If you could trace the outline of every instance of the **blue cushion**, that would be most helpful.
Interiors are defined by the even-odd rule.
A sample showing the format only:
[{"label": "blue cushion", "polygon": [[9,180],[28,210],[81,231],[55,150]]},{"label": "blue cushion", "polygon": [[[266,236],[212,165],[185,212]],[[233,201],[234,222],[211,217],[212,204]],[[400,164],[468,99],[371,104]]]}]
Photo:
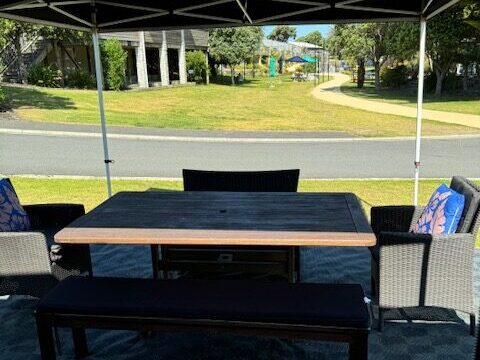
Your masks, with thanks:
[{"label": "blue cushion", "polygon": [[4,232],[13,231],[27,231],[31,228],[29,219],[27,214],[21,205],[12,185],[8,179],[0,179],[0,231]]},{"label": "blue cushion", "polygon": [[465,196],[453,190],[443,183],[433,194],[413,230],[414,233],[433,234],[452,234],[456,232],[465,204]]},{"label": "blue cushion", "polygon": [[120,316],[172,318],[177,319],[202,319],[291,324],[301,324],[360,328],[365,329],[369,327],[369,316],[362,287],[358,284],[329,284],[269,282],[242,280],[195,280],[191,279],[173,280],[136,279],[91,277],[69,277],[58,285],[49,293],[41,299],[37,306],[37,312],[43,313]]}]

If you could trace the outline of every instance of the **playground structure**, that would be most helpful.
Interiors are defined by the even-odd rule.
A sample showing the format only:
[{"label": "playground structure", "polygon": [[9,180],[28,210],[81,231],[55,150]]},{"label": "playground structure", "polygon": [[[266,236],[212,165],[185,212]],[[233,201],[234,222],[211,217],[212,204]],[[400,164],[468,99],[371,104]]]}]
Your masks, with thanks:
[{"label": "playground structure", "polygon": [[[259,52],[259,65],[264,64],[268,66],[268,72],[271,77],[272,75],[271,67],[272,65],[271,58],[275,58],[276,69],[279,74],[283,74],[285,68],[284,63],[289,62],[294,64],[305,63],[315,63],[314,78],[318,79],[319,76],[323,76],[323,80],[333,70],[330,61],[330,53],[323,47],[304,42],[282,42],[268,39],[264,39]],[[296,57],[304,59],[306,61],[288,61]],[[298,72],[298,69],[295,69],[288,71],[294,73]]]}]

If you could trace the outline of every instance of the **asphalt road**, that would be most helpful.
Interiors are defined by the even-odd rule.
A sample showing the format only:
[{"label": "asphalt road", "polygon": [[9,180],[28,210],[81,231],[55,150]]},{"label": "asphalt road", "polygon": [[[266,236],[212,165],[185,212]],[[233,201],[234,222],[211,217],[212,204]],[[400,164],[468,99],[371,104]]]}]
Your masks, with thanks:
[{"label": "asphalt road", "polygon": [[[302,178],[411,178],[413,173],[414,143],[412,139],[394,140],[361,140],[329,139],[324,142],[298,143],[233,142],[225,141],[218,142],[186,141],[160,141],[137,139],[110,139],[110,157],[116,161],[112,166],[112,176],[125,177],[180,177],[182,168],[221,170],[240,170],[300,168]],[[39,175],[77,175],[104,176],[103,152],[100,138],[34,135],[22,135],[0,134],[0,173],[8,175],[28,174]],[[455,139],[427,139],[423,140],[421,177],[450,177],[456,174],[480,178],[480,137]]]}]

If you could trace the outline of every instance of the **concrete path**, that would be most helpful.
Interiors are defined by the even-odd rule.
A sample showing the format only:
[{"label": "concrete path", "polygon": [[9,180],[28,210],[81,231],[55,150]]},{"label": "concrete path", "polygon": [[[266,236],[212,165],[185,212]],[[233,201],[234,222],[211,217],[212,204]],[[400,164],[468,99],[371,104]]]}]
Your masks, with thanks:
[{"label": "concrete path", "polygon": [[[350,81],[350,77],[344,74],[334,74],[334,79],[325,83],[321,84],[312,90],[312,95],[317,99],[343,106],[346,106],[367,111],[385,114],[397,115],[416,118],[417,114],[416,108],[407,106],[353,97],[342,93],[340,87],[345,82]],[[447,123],[462,125],[474,128],[480,128],[480,115],[476,115],[433,110],[423,109],[423,118]]]}]

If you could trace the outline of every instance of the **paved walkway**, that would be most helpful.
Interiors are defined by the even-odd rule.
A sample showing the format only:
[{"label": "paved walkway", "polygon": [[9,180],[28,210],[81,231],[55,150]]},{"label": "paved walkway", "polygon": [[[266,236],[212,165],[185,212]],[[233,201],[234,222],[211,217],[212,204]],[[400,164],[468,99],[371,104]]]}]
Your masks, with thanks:
[{"label": "paved walkway", "polygon": [[[397,115],[416,118],[417,114],[416,108],[395,104],[358,98],[347,95],[341,92],[340,86],[345,82],[350,80],[350,77],[344,74],[334,74],[335,78],[325,83],[321,84],[312,90],[312,95],[317,99],[343,106],[346,106],[367,111],[385,114]],[[447,123],[462,125],[474,128],[480,128],[480,115],[476,115],[459,113],[423,109],[423,118]]]}]

